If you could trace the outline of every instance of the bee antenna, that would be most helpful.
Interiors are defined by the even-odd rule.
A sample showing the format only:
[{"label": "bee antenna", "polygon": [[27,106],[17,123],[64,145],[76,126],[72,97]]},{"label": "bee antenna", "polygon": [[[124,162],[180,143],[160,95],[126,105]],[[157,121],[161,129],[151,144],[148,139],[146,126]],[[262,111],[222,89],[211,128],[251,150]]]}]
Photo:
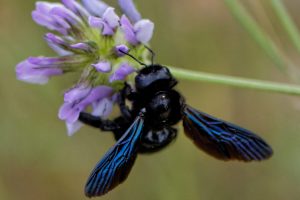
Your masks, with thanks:
[{"label": "bee antenna", "polygon": [[155,64],[154,63],[154,60],[156,55],[152,49],[146,45],[143,46],[151,53],[151,65]]},{"label": "bee antenna", "polygon": [[130,57],[140,64],[140,65],[147,66],[147,65],[136,58],[132,55],[127,52],[123,51],[124,50],[119,49],[120,52]]}]

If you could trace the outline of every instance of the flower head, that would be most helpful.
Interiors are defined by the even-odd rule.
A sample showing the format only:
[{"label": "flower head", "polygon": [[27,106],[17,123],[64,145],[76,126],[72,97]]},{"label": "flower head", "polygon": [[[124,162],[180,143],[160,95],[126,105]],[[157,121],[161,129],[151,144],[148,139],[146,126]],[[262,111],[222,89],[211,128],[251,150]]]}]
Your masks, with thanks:
[{"label": "flower head", "polygon": [[109,116],[120,88],[120,83],[127,81],[132,81],[133,76],[129,76],[140,66],[125,54],[131,51],[134,56],[141,58],[144,63],[150,62],[147,57],[148,53],[143,44],[148,43],[152,37],[154,25],[150,20],[142,19],[140,14],[135,7],[132,0],[119,0],[119,4],[123,13],[121,18],[114,9],[104,2],[100,0],[62,0],[62,3],[53,3],[41,1],[36,3],[36,8],[32,13],[33,20],[38,24],[52,31],[45,34],[44,38],[48,45],[58,54],[57,57],[47,57],[43,56],[35,57],[31,57],[19,63],[16,67],[16,71],[17,79],[30,83],[41,84],[46,84],[51,77],[61,75],[72,72],[80,72],[78,79],[77,84],[67,91],[64,96],[64,102],[60,109],[58,115],[60,119],[66,121],[67,128],[70,135],[77,131],[82,125],[78,120],[79,114],[91,107],[93,115],[104,117]]}]

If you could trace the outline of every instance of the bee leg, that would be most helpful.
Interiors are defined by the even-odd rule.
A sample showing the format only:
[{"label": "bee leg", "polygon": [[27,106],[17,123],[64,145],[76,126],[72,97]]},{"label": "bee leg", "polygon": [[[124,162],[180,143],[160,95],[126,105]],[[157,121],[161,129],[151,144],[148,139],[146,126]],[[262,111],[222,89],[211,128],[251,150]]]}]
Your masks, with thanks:
[{"label": "bee leg", "polygon": [[79,120],[83,123],[90,126],[97,128],[99,128],[103,131],[115,131],[119,129],[120,129],[119,125],[115,122],[114,121],[101,119],[100,117],[97,117],[85,112],[81,112],[79,116]]},{"label": "bee leg", "polygon": [[132,114],[130,109],[126,104],[126,99],[130,100],[131,101],[135,98],[136,94],[132,89],[130,85],[126,83],[125,84],[124,88],[120,91],[120,95],[118,97],[118,101],[119,107],[121,112],[124,117],[130,119],[132,118]]},{"label": "bee leg", "polygon": [[114,121],[115,124],[118,124],[119,128],[119,129],[114,130],[113,133],[116,141],[118,141],[123,135],[125,133],[132,123],[132,122],[125,118],[126,117],[121,116],[114,119]]},{"label": "bee leg", "polygon": [[132,101],[136,99],[137,93],[134,91],[133,90],[131,86],[126,82],[125,81],[125,85],[122,91],[124,96],[129,100]]}]

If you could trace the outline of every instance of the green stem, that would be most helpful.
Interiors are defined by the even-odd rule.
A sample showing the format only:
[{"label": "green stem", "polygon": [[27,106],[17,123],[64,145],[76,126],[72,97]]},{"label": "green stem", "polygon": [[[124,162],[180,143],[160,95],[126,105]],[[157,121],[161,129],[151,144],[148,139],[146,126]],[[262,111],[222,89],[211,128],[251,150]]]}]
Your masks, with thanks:
[{"label": "green stem", "polygon": [[250,35],[260,46],[272,60],[281,71],[286,71],[286,65],[285,60],[281,53],[275,44],[267,35],[256,22],[251,16],[240,2],[241,1],[233,0],[224,0],[225,2],[232,14],[239,22],[245,29]]},{"label": "green stem", "polygon": [[300,52],[300,35],[298,30],[296,26],[285,7],[281,0],[271,0],[271,4],[285,30],[286,30],[292,42],[295,46],[298,51]]},{"label": "green stem", "polygon": [[236,77],[224,75],[219,75],[210,73],[195,71],[184,69],[172,67],[168,67],[174,75],[175,76],[180,79],[199,81],[224,85],[226,85],[243,88],[250,89],[272,92],[287,94],[292,95],[300,95],[300,86],[291,84],[279,83],[268,81],[264,81],[252,79]]}]

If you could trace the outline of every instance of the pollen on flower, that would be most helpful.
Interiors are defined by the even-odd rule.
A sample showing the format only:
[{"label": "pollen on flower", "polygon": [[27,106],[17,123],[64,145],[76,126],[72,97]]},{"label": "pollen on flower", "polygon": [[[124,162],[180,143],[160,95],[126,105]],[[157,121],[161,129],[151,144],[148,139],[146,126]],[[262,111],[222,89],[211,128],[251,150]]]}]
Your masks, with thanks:
[{"label": "pollen on flower", "polygon": [[31,57],[19,63],[16,67],[16,73],[17,79],[30,83],[41,84],[45,84],[53,76],[61,75],[72,72],[81,72],[76,85],[74,85],[65,93],[64,102],[59,111],[59,118],[66,121],[68,132],[70,136],[79,129],[82,125],[78,120],[80,112],[85,111],[89,107],[93,108],[92,114],[99,116],[107,116],[111,110],[102,108],[112,108],[115,102],[115,97],[120,89],[119,84],[114,83],[115,81],[119,82],[132,81],[133,76],[130,75],[141,66],[122,52],[130,53],[139,58],[145,63],[149,63],[149,53],[144,47],[150,40],[153,34],[154,24],[149,20],[143,19],[131,0],[119,0],[119,4],[123,13],[117,14],[115,10],[106,3],[100,0],[62,0],[61,3],[41,2],[36,2],[36,8],[32,13],[32,17],[35,22],[51,31],[44,36],[46,43],[57,53],[57,57]]}]

